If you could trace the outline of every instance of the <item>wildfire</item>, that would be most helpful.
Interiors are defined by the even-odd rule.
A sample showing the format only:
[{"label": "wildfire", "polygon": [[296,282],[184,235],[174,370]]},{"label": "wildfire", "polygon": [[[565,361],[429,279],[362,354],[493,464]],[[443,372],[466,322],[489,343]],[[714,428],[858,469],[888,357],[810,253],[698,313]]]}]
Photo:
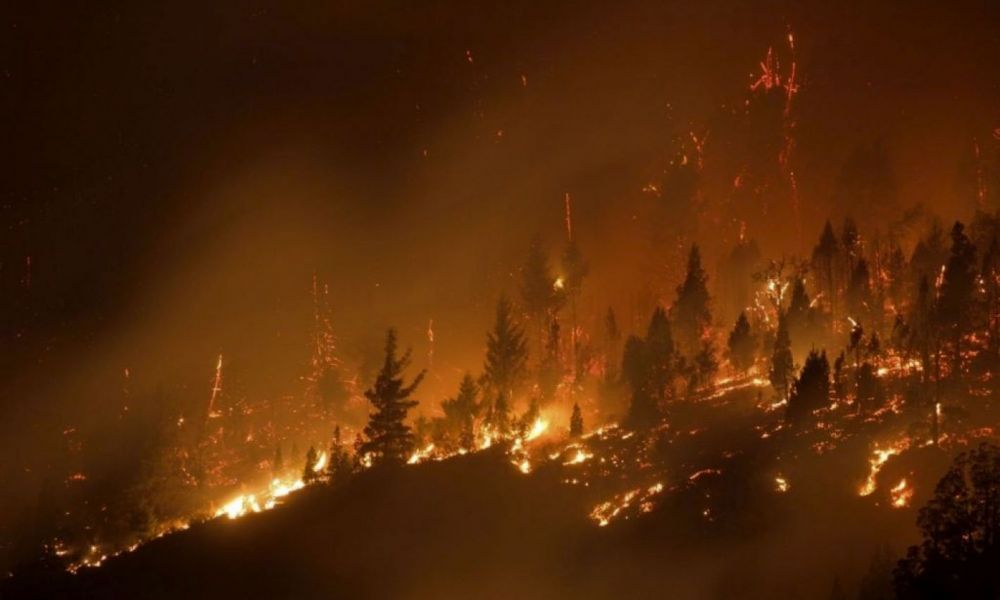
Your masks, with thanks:
[{"label": "wildfire", "polygon": [[876,448],[873,453],[872,457],[869,459],[870,467],[869,473],[865,482],[860,489],[858,493],[863,497],[871,495],[877,489],[877,476],[880,471],[889,458],[898,454],[907,448],[909,444],[907,440],[904,439],[889,447],[884,449]]},{"label": "wildfire", "polygon": [[[234,498],[215,511],[214,518],[225,516],[231,519],[236,519],[246,515],[272,509],[279,504],[279,499],[283,498],[293,492],[305,487],[305,483],[300,479],[293,481],[283,481],[275,477],[266,491],[255,494],[243,494]],[[317,461],[315,470],[320,472],[326,461],[326,456],[324,452]]]},{"label": "wildfire", "polygon": [[904,477],[890,491],[891,503],[894,508],[903,508],[907,507],[912,499],[914,492],[913,488],[909,486],[907,481]]},{"label": "wildfire", "polygon": [[593,454],[588,453],[581,448],[578,448],[574,456],[569,460],[563,463],[563,465],[567,466],[580,464],[584,462],[593,457]]},{"label": "wildfire", "polygon": [[638,500],[643,513],[652,509],[652,505],[648,502],[649,498],[662,492],[664,488],[663,484],[659,482],[647,488],[637,488],[616,496],[610,500],[597,505],[590,513],[590,517],[601,527],[605,527],[614,519],[631,506]]},{"label": "wildfire", "polygon": [[786,478],[779,476],[775,476],[775,482],[776,490],[781,493],[784,493],[790,490],[790,485]]}]

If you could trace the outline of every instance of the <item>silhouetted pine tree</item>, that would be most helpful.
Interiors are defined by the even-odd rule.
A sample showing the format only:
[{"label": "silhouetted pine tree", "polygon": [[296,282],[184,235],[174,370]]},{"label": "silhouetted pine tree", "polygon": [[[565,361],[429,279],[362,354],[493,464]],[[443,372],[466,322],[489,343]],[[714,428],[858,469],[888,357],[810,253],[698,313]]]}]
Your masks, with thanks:
[{"label": "silhouetted pine tree", "polygon": [[676,354],[670,322],[667,317],[666,313],[661,307],[657,307],[654,311],[647,329],[647,335],[642,347],[645,356],[644,363],[648,367],[646,387],[655,402],[661,402],[667,400],[672,394],[673,380],[675,376]]},{"label": "silhouetted pine tree", "polygon": [[745,311],[742,310],[728,338],[728,356],[733,367],[739,371],[745,371],[751,368],[755,361],[757,340],[753,333]]},{"label": "silhouetted pine tree", "polygon": [[555,287],[555,279],[552,275],[548,261],[540,239],[536,236],[530,241],[528,255],[522,273],[522,280],[521,291],[524,307],[530,317],[534,321],[539,341],[539,348],[545,335],[545,328],[549,319],[558,309],[564,298],[563,292]]},{"label": "silhouetted pine tree", "polygon": [[570,420],[570,426],[569,431],[571,437],[578,437],[583,434],[584,426],[582,413],[578,404],[574,402],[574,404]]},{"label": "silhouetted pine tree", "polygon": [[339,425],[335,427],[329,451],[329,461],[326,470],[331,482],[335,485],[337,485],[349,479],[353,472],[353,467],[351,455],[345,447],[341,435],[341,429]]},{"label": "silhouetted pine tree", "polygon": [[647,428],[656,424],[660,417],[659,409],[656,399],[651,389],[649,360],[644,341],[633,335],[627,339],[623,353],[622,366],[622,376],[629,388],[631,394],[626,421],[629,426],[641,429]]},{"label": "silhouetted pine tree", "polygon": [[361,445],[360,454],[370,456],[373,465],[388,464],[402,464],[413,449],[414,437],[409,426],[405,422],[408,410],[418,404],[409,398],[423,379],[425,372],[421,371],[408,386],[404,385],[402,374],[410,363],[411,353],[408,349],[402,357],[397,358],[397,340],[395,330],[390,329],[386,335],[384,364],[372,388],[365,392],[365,396],[375,408],[375,412],[370,414],[368,425],[364,429],[365,440]]},{"label": "silhouetted pine tree", "polygon": [[522,330],[514,321],[510,302],[505,296],[501,296],[497,304],[495,324],[492,331],[487,334],[487,352],[482,379],[484,387],[492,391],[495,396],[511,397],[524,380],[527,374],[526,368],[528,355],[526,342]]},{"label": "silhouetted pine tree", "polygon": [[539,391],[543,400],[548,401],[552,400],[562,377],[562,365],[560,353],[560,326],[557,319],[553,319],[549,328],[549,334],[544,349],[545,353],[541,363],[538,367],[538,381]]},{"label": "silhouetted pine tree", "polygon": [[303,483],[310,483],[316,480],[320,476],[316,469],[318,457],[315,447],[310,446],[307,452],[305,460],[305,464],[302,476]]},{"label": "silhouetted pine tree", "polygon": [[806,290],[804,277],[799,274],[793,277],[789,305],[786,314],[790,336],[801,342],[810,338],[812,333],[811,329],[814,323],[813,312],[810,299]]},{"label": "silhouetted pine tree", "polygon": [[460,447],[468,449],[474,445],[474,435],[475,421],[481,409],[478,402],[479,388],[470,374],[466,373],[460,383],[457,396],[443,401],[441,406],[448,424],[448,429],[456,434]]},{"label": "silhouetted pine tree", "polygon": [[830,368],[825,352],[818,353],[814,350],[809,353],[799,377],[794,383],[789,397],[786,415],[789,421],[801,421],[808,417],[814,410],[828,406],[830,398]]},{"label": "silhouetted pine tree", "polygon": [[870,281],[870,273],[867,261],[863,257],[856,262],[852,270],[847,289],[847,299],[850,316],[859,321],[867,321],[872,304],[872,299]]},{"label": "silhouetted pine tree", "polygon": [[794,375],[794,367],[787,321],[783,314],[779,316],[779,321],[771,359],[769,378],[770,382],[781,400],[787,400],[790,382]]},{"label": "silhouetted pine tree", "polygon": [[952,352],[952,376],[960,377],[962,365],[962,339],[970,331],[974,314],[977,271],[975,248],[964,231],[964,225],[956,221],[951,234],[952,244],[950,256],[944,271],[937,299],[936,313],[938,324],[942,331],[942,339],[949,340]]},{"label": "silhouetted pine tree", "polygon": [[837,315],[836,299],[838,294],[836,277],[839,246],[830,221],[827,220],[817,245],[813,248],[812,259],[813,270],[820,274],[821,288],[829,305],[832,318],[836,323]]},{"label": "silhouetted pine tree", "polygon": [[866,361],[862,364],[857,373],[857,388],[856,397],[858,414],[862,415],[878,406],[880,398],[879,382],[876,375],[876,371],[872,364]]},{"label": "silhouetted pine tree", "polygon": [[702,266],[700,251],[697,245],[692,245],[689,255],[685,280],[677,289],[677,298],[671,309],[671,318],[675,328],[680,349],[687,356],[693,356],[700,350],[702,336],[711,324],[710,299],[707,287],[707,275]]}]

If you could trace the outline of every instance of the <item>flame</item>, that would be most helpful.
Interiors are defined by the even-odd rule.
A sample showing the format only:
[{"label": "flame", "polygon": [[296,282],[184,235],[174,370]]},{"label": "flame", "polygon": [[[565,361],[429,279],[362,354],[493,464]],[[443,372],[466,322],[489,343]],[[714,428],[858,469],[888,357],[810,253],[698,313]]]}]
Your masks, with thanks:
[{"label": "flame", "polygon": [[578,448],[574,456],[568,461],[562,464],[566,466],[580,464],[584,462],[593,457],[593,454],[588,453],[581,448]]},{"label": "flame", "polygon": [[553,284],[553,289],[557,291],[563,290],[565,285],[563,276],[558,276],[555,280]]},{"label": "flame", "polygon": [[411,465],[417,464],[427,459],[435,449],[435,444],[431,443],[422,449],[415,450],[406,463]]},{"label": "flame", "polygon": [[549,426],[549,422],[539,416],[534,422],[531,428],[525,436],[524,441],[532,441],[545,433]]},{"label": "flame", "polygon": [[908,507],[914,494],[913,488],[909,486],[907,480],[904,478],[899,481],[899,483],[890,490],[893,508],[903,508]]},{"label": "flame", "polygon": [[865,482],[859,490],[859,495],[863,497],[871,495],[877,489],[877,476],[884,464],[888,461],[890,457],[897,455],[909,446],[909,441],[904,439],[887,448],[882,449],[878,448],[874,450],[872,458],[869,459],[870,467],[869,473]]},{"label": "flame", "polygon": [[784,477],[780,476],[775,476],[775,482],[776,488],[778,492],[783,493],[787,492],[790,488],[790,484]]}]

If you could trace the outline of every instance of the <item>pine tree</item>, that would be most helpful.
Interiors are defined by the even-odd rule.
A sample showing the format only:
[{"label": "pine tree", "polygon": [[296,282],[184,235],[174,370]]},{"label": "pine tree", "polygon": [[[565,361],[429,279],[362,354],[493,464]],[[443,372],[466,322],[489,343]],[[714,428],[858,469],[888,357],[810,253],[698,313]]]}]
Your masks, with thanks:
[{"label": "pine tree", "polygon": [[495,324],[493,330],[487,334],[487,352],[484,366],[483,383],[486,388],[492,391],[495,396],[511,397],[524,381],[527,373],[526,368],[528,355],[526,342],[521,328],[514,322],[511,305],[505,296],[501,296],[497,304]]},{"label": "pine tree", "polygon": [[470,373],[466,373],[461,381],[457,396],[442,402],[442,406],[449,429],[457,433],[460,447],[470,449],[474,443],[474,435],[475,421],[480,411],[480,407],[478,401],[479,389]]},{"label": "pine tree", "polygon": [[560,351],[560,326],[557,319],[553,319],[550,325],[548,338],[546,342],[544,358],[538,368],[538,385],[542,399],[547,402],[553,399],[562,376],[562,365]]},{"label": "pine tree", "polygon": [[830,370],[825,351],[820,354],[813,350],[809,354],[798,379],[794,382],[789,399],[786,413],[787,419],[794,422],[803,420],[815,410],[828,406],[830,398]]},{"label": "pine tree", "polygon": [[677,298],[671,310],[671,316],[675,327],[680,348],[685,355],[692,356],[698,352],[701,346],[701,340],[711,323],[710,298],[707,287],[707,275],[702,267],[700,251],[697,245],[692,245],[689,255],[685,280],[677,289]]},{"label": "pine tree", "polygon": [[660,414],[657,401],[651,389],[649,360],[645,341],[634,335],[628,338],[624,347],[622,363],[622,376],[630,390],[631,396],[626,421],[629,426],[642,429],[651,427],[659,421]]},{"label": "pine tree", "polygon": [[329,460],[326,471],[332,484],[337,485],[347,480],[353,473],[353,466],[351,456],[344,446],[342,439],[340,425],[335,427],[329,453]]},{"label": "pine tree", "polygon": [[792,278],[792,289],[786,316],[788,323],[789,335],[799,341],[810,339],[814,322],[813,313],[809,296],[806,290],[804,277],[800,274]]},{"label": "pine tree", "polygon": [[705,387],[711,386],[719,367],[714,344],[711,340],[703,340],[701,349],[695,357],[694,362],[694,371],[696,375],[696,380],[691,388],[692,391]]},{"label": "pine tree", "polygon": [[976,249],[964,232],[964,224],[956,222],[951,233],[952,243],[951,252],[942,279],[937,301],[936,314],[938,323],[942,330],[942,338],[950,340],[952,352],[952,375],[956,377],[960,375],[962,366],[962,339],[969,332],[973,320],[977,272]]},{"label": "pine tree", "polygon": [[583,434],[584,426],[582,413],[578,404],[574,403],[570,421],[570,437],[578,437]]},{"label": "pine tree", "polygon": [[544,338],[544,329],[549,317],[555,313],[564,299],[562,291],[557,284],[557,280],[552,276],[549,264],[540,239],[536,236],[530,241],[528,256],[522,272],[522,279],[521,292],[525,310],[536,325],[540,340]]},{"label": "pine tree", "polygon": [[489,428],[495,437],[505,438],[509,437],[513,430],[513,426],[510,408],[506,397],[503,393],[499,393],[492,405],[489,409],[484,420],[484,425]]},{"label": "pine tree", "polygon": [[665,312],[661,307],[657,307],[654,311],[647,329],[647,335],[642,347],[645,356],[644,363],[648,369],[646,388],[655,402],[661,402],[666,400],[671,396],[677,358],[670,323]]},{"label": "pine tree", "polygon": [[859,415],[863,415],[877,406],[880,398],[879,383],[877,378],[875,369],[872,364],[866,361],[861,366],[858,370],[857,377],[857,411]]},{"label": "pine tree", "polygon": [[402,357],[397,357],[397,340],[395,330],[391,329],[387,333],[385,347],[385,360],[373,386],[365,392],[365,396],[375,408],[375,412],[370,415],[368,424],[364,430],[365,440],[360,449],[360,455],[370,457],[373,465],[390,464],[402,464],[411,452],[414,442],[414,437],[409,426],[404,423],[408,410],[417,405],[416,401],[408,399],[423,379],[425,372],[421,371],[408,386],[404,385],[402,374],[410,363],[411,352],[407,350]]},{"label": "pine tree", "polygon": [[316,469],[318,461],[318,456],[315,447],[310,446],[307,452],[305,460],[305,464],[302,477],[303,482],[307,484],[315,481],[320,476]]},{"label": "pine tree", "polygon": [[746,371],[752,367],[755,361],[757,341],[756,337],[753,333],[745,311],[742,310],[729,336],[727,345],[729,358],[733,367],[739,371]]},{"label": "pine tree", "polygon": [[781,400],[788,400],[789,381],[793,376],[794,367],[790,340],[786,318],[782,313],[779,317],[778,327],[771,359],[771,366],[769,376],[770,382]]},{"label": "pine tree", "polygon": [[837,314],[836,308],[837,288],[835,276],[839,247],[831,222],[827,220],[818,242],[813,251],[812,260],[814,270],[822,275],[822,288],[829,304],[833,321],[836,322]]},{"label": "pine tree", "polygon": [[847,292],[848,308],[851,316],[860,321],[866,321],[869,316],[872,303],[869,266],[866,260],[861,258],[856,263],[851,273]]}]

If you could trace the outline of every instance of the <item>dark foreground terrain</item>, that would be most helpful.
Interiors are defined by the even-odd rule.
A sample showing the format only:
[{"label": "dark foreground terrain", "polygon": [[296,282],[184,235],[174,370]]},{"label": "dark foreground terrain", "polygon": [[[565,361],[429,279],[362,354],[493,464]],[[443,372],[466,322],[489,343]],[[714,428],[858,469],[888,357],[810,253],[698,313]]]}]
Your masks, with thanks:
[{"label": "dark foreground terrain", "polygon": [[[765,488],[751,469],[739,469],[665,495],[652,513],[599,528],[587,517],[592,501],[583,487],[560,483],[560,470],[543,466],[529,476],[521,475],[499,451],[482,453],[398,470],[366,471],[341,487],[315,485],[291,496],[282,508],[233,520],[220,518],[165,537],[75,575],[39,566],[4,583],[3,598],[57,597],[62,598],[582,598],[662,597],[681,598],[828,598],[835,576],[851,585],[864,574],[877,547],[887,539],[913,538],[913,512],[874,507],[851,494],[822,485],[830,475],[817,466],[815,478],[782,495]],[[729,497],[706,519],[701,508],[714,494]]]}]

